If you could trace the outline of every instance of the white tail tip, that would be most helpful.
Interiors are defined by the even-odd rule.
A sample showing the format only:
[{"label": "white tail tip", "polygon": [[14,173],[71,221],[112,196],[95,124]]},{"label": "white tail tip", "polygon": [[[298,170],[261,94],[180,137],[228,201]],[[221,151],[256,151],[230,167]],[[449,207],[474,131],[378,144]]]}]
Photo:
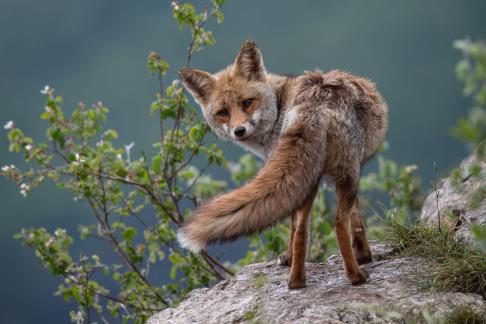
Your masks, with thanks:
[{"label": "white tail tip", "polygon": [[190,237],[181,229],[177,231],[177,239],[179,243],[182,247],[191,251],[192,252],[197,253],[201,251],[205,246],[199,242]]}]

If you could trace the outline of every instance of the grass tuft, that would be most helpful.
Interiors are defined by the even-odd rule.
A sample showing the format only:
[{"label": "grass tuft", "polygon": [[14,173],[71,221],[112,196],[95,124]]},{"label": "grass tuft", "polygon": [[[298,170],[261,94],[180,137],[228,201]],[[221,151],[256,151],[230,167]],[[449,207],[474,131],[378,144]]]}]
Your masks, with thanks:
[{"label": "grass tuft", "polygon": [[243,321],[248,322],[254,324],[260,324],[261,322],[258,318],[260,314],[260,311],[261,309],[259,305],[257,305],[252,308],[252,309],[246,311],[243,315],[241,319]]},{"label": "grass tuft", "polygon": [[481,312],[469,306],[464,306],[457,309],[453,312],[446,318],[445,323],[450,324],[486,324],[486,312]]},{"label": "grass tuft", "polygon": [[252,279],[252,283],[255,288],[260,289],[262,288],[268,283],[269,279],[267,274],[262,272],[262,273],[256,273]]},{"label": "grass tuft", "polygon": [[439,290],[446,291],[480,294],[484,298],[486,298],[486,252],[475,248],[464,239],[455,237],[453,230],[448,228],[439,229],[421,224],[406,225],[392,220],[388,225],[387,240],[396,245],[403,255],[410,256],[415,256],[422,257],[431,262],[431,266],[423,269],[424,281],[427,287]]}]

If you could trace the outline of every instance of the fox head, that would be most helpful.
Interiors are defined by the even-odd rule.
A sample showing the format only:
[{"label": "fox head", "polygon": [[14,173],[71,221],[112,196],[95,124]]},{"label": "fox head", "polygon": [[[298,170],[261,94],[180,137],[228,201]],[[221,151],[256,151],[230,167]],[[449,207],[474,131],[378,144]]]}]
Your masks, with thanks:
[{"label": "fox head", "polygon": [[189,68],[180,70],[179,74],[184,86],[192,95],[201,108],[206,121],[215,133],[222,139],[243,142],[252,139],[256,140],[273,129],[277,118],[277,101],[275,91],[267,81],[267,74],[263,63],[262,54],[254,42],[247,41],[242,46],[233,64],[215,74]]}]

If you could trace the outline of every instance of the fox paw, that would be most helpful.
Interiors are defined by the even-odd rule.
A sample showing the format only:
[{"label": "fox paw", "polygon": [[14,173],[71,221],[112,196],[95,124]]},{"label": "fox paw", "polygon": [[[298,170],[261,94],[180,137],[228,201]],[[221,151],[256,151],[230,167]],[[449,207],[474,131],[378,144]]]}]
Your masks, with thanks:
[{"label": "fox paw", "polygon": [[292,261],[292,257],[290,255],[288,251],[284,251],[284,252],[280,254],[277,260],[277,262],[279,265],[286,266],[291,266]]},{"label": "fox paw", "polygon": [[365,264],[369,263],[373,261],[373,258],[371,253],[356,253],[356,258],[359,265]]},{"label": "fox paw", "polygon": [[359,266],[359,271],[355,273],[348,273],[347,275],[348,279],[352,285],[358,285],[364,283],[368,280],[369,276],[369,275],[366,270],[365,270],[360,267]]},{"label": "fox paw", "polygon": [[306,286],[306,281],[305,279],[303,280],[292,280],[288,282],[288,288],[291,289],[298,289],[305,288]]}]

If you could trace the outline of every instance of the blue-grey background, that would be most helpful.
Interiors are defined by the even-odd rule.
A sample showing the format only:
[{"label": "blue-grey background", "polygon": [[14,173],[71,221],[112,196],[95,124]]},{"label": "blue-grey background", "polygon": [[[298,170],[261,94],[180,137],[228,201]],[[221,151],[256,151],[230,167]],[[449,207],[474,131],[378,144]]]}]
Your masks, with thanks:
[{"label": "blue-grey background", "polygon": [[[243,1],[232,0],[225,6],[226,22],[222,25],[210,25],[218,44],[194,56],[193,65],[213,72],[232,61],[241,43],[247,39],[255,40],[262,50],[267,68],[275,73],[298,73],[306,69],[342,69],[374,79],[389,103],[391,118],[389,136],[390,149],[385,155],[402,163],[417,164],[426,188],[434,173],[433,162],[437,162],[442,172],[456,164],[467,152],[463,146],[447,134],[458,116],[464,115],[471,102],[462,96],[462,86],[456,79],[452,69],[461,55],[451,47],[454,40],[468,36],[474,39],[486,36],[486,1],[417,1],[305,1],[259,0]],[[43,110],[43,98],[38,91],[46,84],[53,86],[65,99],[65,108],[73,107],[80,100],[90,103],[101,99],[111,110],[108,126],[119,130],[121,143],[135,142],[137,151],[149,148],[158,136],[157,122],[150,116],[148,108],[157,87],[156,81],[148,75],[145,66],[148,51],[156,50],[172,64],[168,79],[174,78],[179,67],[183,66],[189,34],[180,32],[171,15],[169,1],[156,0],[130,1],[87,0],[79,1],[45,0],[0,0],[0,123],[10,120],[36,138],[44,137],[45,125],[38,117]],[[44,226],[50,229],[60,226],[74,230],[77,224],[89,222],[90,214],[83,204],[73,202],[71,195],[47,185],[23,199],[14,184],[0,178],[0,323],[67,323],[69,305],[52,294],[58,282],[40,267],[31,250],[22,247],[11,237],[23,227]],[[0,135],[0,163],[22,165],[19,159],[8,152],[6,137]],[[234,160],[243,151],[224,145],[226,156]],[[228,257],[242,256],[243,243],[227,252]]]}]

